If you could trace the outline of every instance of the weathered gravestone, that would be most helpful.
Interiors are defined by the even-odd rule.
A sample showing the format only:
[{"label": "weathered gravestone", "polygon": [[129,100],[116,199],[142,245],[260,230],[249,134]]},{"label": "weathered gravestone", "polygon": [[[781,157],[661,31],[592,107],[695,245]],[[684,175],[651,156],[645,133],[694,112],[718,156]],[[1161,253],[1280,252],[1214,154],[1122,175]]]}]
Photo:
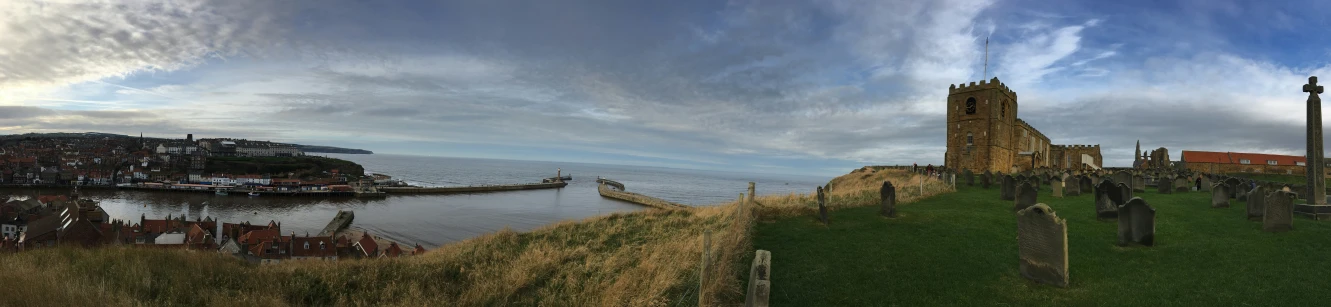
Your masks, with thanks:
[{"label": "weathered gravestone", "polygon": [[1086,193],[1091,193],[1094,188],[1094,181],[1089,177],[1084,175],[1079,177],[1078,181],[1079,183],[1079,191]]},{"label": "weathered gravestone", "polygon": [[1067,231],[1066,220],[1058,218],[1054,211],[1044,204],[1037,204],[1017,212],[1018,225],[1019,267],[1020,274],[1024,277],[1031,280],[1060,287],[1066,287],[1069,281]]},{"label": "weathered gravestone", "polygon": [[1118,171],[1113,174],[1112,179],[1117,183],[1124,183],[1131,187],[1133,184],[1133,177],[1131,173],[1127,171]]},{"label": "weathered gravestone", "polygon": [[1028,181],[1034,189],[1038,191],[1041,187],[1039,178],[1037,177],[1028,177],[1027,183]]},{"label": "weathered gravestone", "polygon": [[1121,202],[1115,202],[1115,200],[1122,197],[1122,193],[1117,190],[1117,186],[1110,180],[1106,180],[1096,187],[1095,192],[1095,201],[1096,215],[1098,219],[1111,219],[1117,217],[1117,205]]},{"label": "weathered gravestone", "polygon": [[1269,232],[1278,232],[1287,231],[1292,229],[1293,206],[1293,200],[1298,196],[1292,192],[1280,191],[1274,191],[1268,195],[1264,201],[1263,230]]},{"label": "weathered gravestone", "polygon": [[1203,176],[1199,179],[1200,181],[1200,190],[1203,191],[1209,192],[1210,191],[1213,184],[1211,180],[1208,176]]},{"label": "weathered gravestone", "polygon": [[1050,184],[1052,192],[1052,197],[1059,198],[1065,197],[1064,196],[1063,182],[1061,181],[1057,181],[1055,182]]},{"label": "weathered gravestone", "polygon": [[1223,183],[1218,183],[1212,187],[1212,197],[1211,208],[1229,208],[1229,197],[1230,193],[1228,192],[1229,186]]},{"label": "weathered gravestone", "polygon": [[896,217],[895,204],[896,206],[896,197],[895,188],[890,181],[884,181],[880,189],[880,214],[889,217]]},{"label": "weathered gravestone", "polygon": [[966,168],[963,172],[963,177],[968,187],[969,186],[974,186],[975,182],[974,177],[974,175],[972,171]]},{"label": "weathered gravestone", "polygon": [[992,175],[989,171],[985,171],[981,176],[981,184],[982,188],[986,189],[990,188],[990,187],[992,183]]},{"label": "weathered gravestone", "polygon": [[1153,246],[1153,239],[1155,231],[1155,210],[1151,207],[1141,198],[1133,197],[1126,203],[1118,208],[1118,231],[1119,245],[1124,246],[1135,243],[1146,246]]},{"label": "weathered gravestone", "polygon": [[1146,192],[1146,178],[1140,175],[1138,175],[1133,177],[1132,184],[1132,189],[1134,192],[1138,192],[1142,193]]},{"label": "weathered gravestone", "polygon": [[1180,176],[1174,179],[1175,192],[1187,192],[1191,191],[1192,186],[1192,182],[1185,177]]},{"label": "weathered gravestone", "polygon": [[[1124,201],[1132,199],[1134,196],[1132,189],[1127,185],[1123,183],[1117,183],[1116,186],[1118,190],[1121,194],[1120,200]],[[1120,206],[1125,202],[1120,202],[1116,204]]]},{"label": "weathered gravestone", "polygon": [[825,199],[824,190],[820,185],[817,189],[817,201],[819,209],[819,217],[820,221],[826,225],[828,224],[828,210],[825,203]]},{"label": "weathered gravestone", "polygon": [[1013,176],[1014,179],[1017,184],[1028,180],[1028,176],[1027,176],[1023,174],[1018,174]]},{"label": "weathered gravestone", "polygon": [[1074,196],[1078,196],[1081,192],[1080,185],[1079,181],[1076,176],[1069,175],[1065,175],[1063,179],[1064,189],[1064,194],[1069,197]]},{"label": "weathered gravestone", "polygon": [[1005,175],[1001,177],[1000,197],[1002,200],[1011,201],[1015,199],[1015,179],[1009,175]]},{"label": "weathered gravestone", "polygon": [[1264,203],[1266,192],[1266,187],[1259,185],[1248,192],[1247,195],[1249,195],[1248,200],[1246,203],[1247,218],[1251,221],[1261,221],[1264,213]]},{"label": "weathered gravestone", "polygon": [[1251,181],[1246,181],[1235,188],[1239,190],[1235,198],[1239,201],[1248,201],[1249,192],[1253,185]]},{"label": "weathered gravestone", "polygon": [[1233,199],[1237,199],[1239,193],[1238,191],[1241,184],[1241,180],[1233,177],[1228,177],[1223,182],[1227,188],[1227,193],[1229,193],[1228,198]]},{"label": "weathered gravestone", "polygon": [[1161,194],[1172,194],[1173,190],[1172,185],[1172,180],[1169,178],[1161,177],[1156,181],[1157,188],[1157,192]]},{"label": "weathered gravestone", "polygon": [[1014,202],[1014,211],[1019,211],[1036,204],[1038,191],[1028,182],[1023,182],[1016,188],[1016,196]]}]

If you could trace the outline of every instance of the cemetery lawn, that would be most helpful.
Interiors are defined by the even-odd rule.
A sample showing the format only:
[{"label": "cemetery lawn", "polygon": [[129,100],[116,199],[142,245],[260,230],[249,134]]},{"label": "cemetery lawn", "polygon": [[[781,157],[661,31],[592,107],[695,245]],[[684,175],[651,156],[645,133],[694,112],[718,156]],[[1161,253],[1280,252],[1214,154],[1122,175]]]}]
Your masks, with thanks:
[{"label": "cemetery lawn", "polygon": [[1157,210],[1156,247],[1117,247],[1117,221],[1096,221],[1093,197],[1086,194],[1058,199],[1052,198],[1048,185],[1042,185],[1039,201],[1053,208],[1058,216],[1068,220],[1070,286],[1065,289],[1034,283],[1019,275],[1016,224],[1012,201],[1000,201],[998,185],[986,190],[978,186],[958,186],[958,191],[898,206],[899,217],[891,219],[878,216],[876,206],[849,208],[830,212],[830,226],[823,226],[811,215],[756,222],[753,248],[772,251],[772,306],[912,306],[957,305],[975,306],[1084,305],[1212,305],[1235,306],[1327,305],[1331,298],[1327,277],[1331,275],[1331,222],[1294,217],[1294,230],[1284,233],[1261,232],[1261,222],[1245,220],[1245,203],[1231,199],[1231,208],[1210,209],[1210,192],[1158,194],[1149,186],[1146,192],[1136,194]]}]

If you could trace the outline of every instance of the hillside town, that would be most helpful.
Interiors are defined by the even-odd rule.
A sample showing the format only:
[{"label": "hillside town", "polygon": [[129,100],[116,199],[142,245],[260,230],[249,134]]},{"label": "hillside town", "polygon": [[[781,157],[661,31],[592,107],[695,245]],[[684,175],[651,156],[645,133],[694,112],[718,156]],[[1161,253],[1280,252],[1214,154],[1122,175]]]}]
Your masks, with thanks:
[{"label": "hillside town", "polygon": [[209,159],[256,159],[305,156],[304,152],[289,144],[229,138],[195,139],[191,133],[183,139],[151,139],[104,135],[56,138],[42,137],[13,138],[0,140],[0,186],[89,186],[222,191],[234,189],[255,192],[355,192],[354,185],[371,183],[357,181],[364,175],[333,168],[316,174],[233,172],[210,170]]},{"label": "hillside town", "polygon": [[87,247],[120,246],[150,248],[170,248],[216,252],[235,256],[250,262],[268,264],[290,260],[307,259],[331,260],[365,258],[389,258],[422,254],[426,250],[418,244],[408,250],[394,242],[380,239],[367,232],[354,236],[333,234],[299,235],[292,231],[284,235],[281,223],[274,220],[262,225],[223,222],[206,217],[190,220],[183,216],[152,219],[141,215],[138,221],[113,219],[94,200],[79,198],[76,189],[73,195],[50,195],[10,200],[0,205],[0,252],[18,252],[50,247],[67,245]]}]

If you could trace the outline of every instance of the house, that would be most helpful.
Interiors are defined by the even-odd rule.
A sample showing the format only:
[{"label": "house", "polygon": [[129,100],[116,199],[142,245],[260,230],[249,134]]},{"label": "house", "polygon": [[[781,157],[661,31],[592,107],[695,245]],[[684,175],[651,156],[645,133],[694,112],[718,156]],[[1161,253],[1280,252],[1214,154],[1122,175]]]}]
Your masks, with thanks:
[{"label": "house", "polygon": [[412,256],[422,255],[426,253],[426,249],[422,247],[418,242],[411,253]]},{"label": "house", "polygon": [[395,258],[401,256],[403,252],[401,248],[397,244],[396,242],[390,242],[390,245],[386,248],[385,248],[383,252],[379,257]]},{"label": "house", "polygon": [[291,259],[305,259],[338,260],[337,248],[333,239],[331,236],[310,237],[307,235],[304,237],[296,237],[293,232],[291,242]]},{"label": "house", "polygon": [[351,246],[358,252],[357,256],[362,257],[368,257],[370,258],[377,257],[379,251],[377,242],[370,236],[368,232],[362,234],[361,238],[354,242]]}]

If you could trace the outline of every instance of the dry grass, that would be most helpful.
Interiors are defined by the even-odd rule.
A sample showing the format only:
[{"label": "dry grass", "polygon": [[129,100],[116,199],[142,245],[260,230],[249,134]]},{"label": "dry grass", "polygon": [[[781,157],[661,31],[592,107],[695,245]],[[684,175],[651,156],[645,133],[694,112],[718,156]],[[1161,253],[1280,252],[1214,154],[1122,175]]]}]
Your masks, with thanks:
[{"label": "dry grass", "polygon": [[553,225],[524,234],[507,230],[449,245],[421,256],[388,260],[296,261],[262,267],[211,252],[125,248],[80,249],[59,248],[0,255],[0,288],[8,290],[0,298],[0,305],[235,305],[242,302],[270,305],[381,305],[432,306],[529,305],[574,306],[697,306],[702,233],[711,229],[713,257],[704,293],[709,305],[735,305],[742,302],[741,280],[748,271],[741,258],[750,252],[751,211],[739,211],[735,204],[673,211],[660,210],[612,215]]},{"label": "dry grass", "polygon": [[[828,188],[826,203],[830,210],[865,206],[878,205],[880,200],[879,191],[884,181],[891,181],[896,190],[898,204],[910,203],[922,199],[941,194],[956,191],[952,187],[939,180],[897,169],[878,169],[865,167],[833,179],[827,184]],[[759,214],[765,219],[806,215],[812,216],[817,214],[816,190],[807,194],[770,195],[756,198],[760,205]]]}]

